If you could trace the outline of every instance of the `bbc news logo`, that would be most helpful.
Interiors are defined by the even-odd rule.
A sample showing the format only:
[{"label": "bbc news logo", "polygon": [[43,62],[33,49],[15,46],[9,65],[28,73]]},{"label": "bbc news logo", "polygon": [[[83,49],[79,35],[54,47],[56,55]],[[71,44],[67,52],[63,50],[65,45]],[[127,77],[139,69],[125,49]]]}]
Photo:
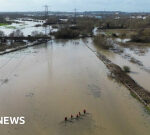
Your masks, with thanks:
[{"label": "bbc news logo", "polygon": [[0,125],[24,125],[25,123],[25,117],[0,117]]}]

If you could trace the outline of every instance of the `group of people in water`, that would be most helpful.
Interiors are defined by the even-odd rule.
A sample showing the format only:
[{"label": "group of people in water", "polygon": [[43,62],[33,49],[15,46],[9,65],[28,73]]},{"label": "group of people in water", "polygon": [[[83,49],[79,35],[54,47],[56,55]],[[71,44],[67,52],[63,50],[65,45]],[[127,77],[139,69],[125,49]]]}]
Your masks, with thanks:
[{"label": "group of people in water", "polygon": [[87,113],[85,108],[83,111],[83,113],[82,115],[80,111],[78,114],[77,113],[75,117],[71,114],[70,118],[66,117],[65,116],[65,120],[64,118],[65,122],[75,119],[80,119],[78,118],[86,114]]}]

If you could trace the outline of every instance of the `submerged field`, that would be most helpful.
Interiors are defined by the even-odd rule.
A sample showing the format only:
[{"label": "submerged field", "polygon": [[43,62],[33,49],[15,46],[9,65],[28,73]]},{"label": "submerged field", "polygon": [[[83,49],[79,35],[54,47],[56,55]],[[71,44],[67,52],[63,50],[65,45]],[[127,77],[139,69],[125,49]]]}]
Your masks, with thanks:
[{"label": "submerged field", "polygon": [[[95,51],[105,56],[115,64],[119,65],[122,69],[125,65],[129,67],[131,71],[128,75],[134,79],[141,86],[149,92],[150,68],[149,60],[150,52],[150,46],[147,44],[136,45],[131,42],[127,44],[130,38],[130,34],[136,33],[134,30],[124,29],[114,29],[112,30],[100,31],[101,34],[104,34],[113,41],[113,48],[102,49],[99,45],[95,45],[92,37],[88,38],[72,40],[52,40],[47,43],[13,52],[0,56],[0,116],[25,116],[26,120],[26,125],[1,125],[0,128],[1,133],[5,135],[31,135],[35,134],[50,135],[99,135],[99,134],[106,135],[149,135],[150,131],[150,117],[149,112],[136,98],[132,98],[136,95],[131,94],[129,90],[120,83],[110,77],[110,72],[104,64],[95,54]],[[0,29],[8,35],[13,31],[17,29],[21,30],[25,36],[31,35],[33,31],[44,32],[46,29],[42,26],[43,22],[39,22],[20,20],[15,20],[19,22],[8,25],[0,24]],[[64,122],[65,117],[70,118],[71,114],[75,117],[80,111],[82,115],[85,108],[89,114],[82,116],[78,119],[71,121]],[[122,38],[121,37],[113,38],[110,36],[114,33],[127,33],[126,37]],[[6,49],[14,48],[22,45],[19,43],[12,46],[3,44]],[[52,31],[57,31],[57,28],[52,28],[52,26],[48,26],[47,28]],[[95,35],[99,33],[95,27],[93,34]],[[41,25],[38,27],[34,27],[37,25]]]},{"label": "submerged field", "polygon": [[[90,38],[89,39],[79,40],[55,40],[46,44],[41,44],[41,45],[12,53],[7,54],[0,57],[0,83],[1,81],[0,90],[0,114],[2,115],[18,116],[22,115],[26,117],[26,124],[22,126],[18,125],[14,126],[1,126],[0,129],[1,133],[5,135],[25,135],[42,134],[47,135],[51,134],[56,135],[80,135],[78,134],[87,135],[97,135],[101,134],[106,135],[142,135],[140,134],[149,135],[150,129],[150,117],[147,111],[145,110],[143,105],[130,95],[130,92],[123,86],[108,77],[108,70],[104,64],[85,46],[85,44],[99,51],[104,54],[114,62],[120,65],[132,65],[131,70],[138,74],[131,74],[144,88],[148,88],[149,84],[148,83],[149,75],[145,73],[136,66],[130,63],[115,53],[108,51],[103,51],[93,45]],[[68,122],[64,124],[64,117],[68,117],[72,114],[75,116],[79,111],[82,112],[85,108],[90,115],[85,116],[78,120],[73,121],[73,123]],[[147,82],[139,78],[141,75],[148,77]]]}]

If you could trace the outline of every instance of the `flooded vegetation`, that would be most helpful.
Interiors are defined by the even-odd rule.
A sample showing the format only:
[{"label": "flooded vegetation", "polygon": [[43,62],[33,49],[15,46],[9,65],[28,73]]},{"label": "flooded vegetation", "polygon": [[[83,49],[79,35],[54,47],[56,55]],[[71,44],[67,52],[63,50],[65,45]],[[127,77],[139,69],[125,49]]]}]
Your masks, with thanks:
[{"label": "flooded vegetation", "polygon": [[[0,125],[0,132],[5,135],[26,135],[41,134],[46,135],[50,134],[57,135],[109,135],[142,135],[140,134],[149,135],[150,131],[150,112],[149,108],[150,102],[150,91],[149,86],[150,74],[150,67],[149,63],[150,51],[149,40],[145,41],[150,36],[147,27],[149,26],[148,19],[139,20],[139,24],[134,25],[136,18],[130,21],[129,16],[120,16],[124,18],[117,19],[115,14],[112,19],[109,15],[102,15],[100,20],[98,16],[82,16],[78,13],[78,17],[52,16],[45,20],[43,16],[17,17],[11,18],[10,23],[4,22],[0,23],[0,38],[1,40],[0,47],[0,112],[1,116],[25,116],[26,120],[25,125]],[[144,37],[139,38],[143,40],[133,40],[140,32],[134,29],[144,27],[144,30],[140,31]]]},{"label": "flooded vegetation", "polygon": [[[139,134],[143,133],[148,135],[150,131],[150,123],[149,114],[145,112],[143,106],[136,99],[132,98],[129,91],[123,86],[109,79],[107,75],[108,71],[104,64],[84,45],[88,40],[75,40],[67,41],[57,40],[44,45],[44,44],[9,54],[0,57],[1,69],[0,75],[2,79],[8,79],[8,82],[1,85],[0,97],[1,105],[0,113],[3,115],[7,114],[15,116],[18,115],[25,115],[26,119],[26,124],[22,126],[1,126],[1,133],[6,134],[34,134],[38,133],[51,134],[76,134],[100,134],[98,133],[109,134]],[[75,117],[79,111],[83,114],[83,109],[86,109],[89,115],[80,117],[82,118],[65,123],[64,118],[72,115]],[[1,66],[5,64],[5,66]]]},{"label": "flooded vegetation", "polygon": [[0,25],[0,30],[2,31],[7,35],[8,35],[14,31],[15,30],[19,29],[23,32],[24,36],[32,35],[30,34],[34,31],[43,32],[44,34],[45,30],[44,27],[40,26],[41,27],[34,27],[39,24],[41,25],[43,24],[43,20],[38,20],[38,21],[29,19],[23,20],[25,19],[15,19],[17,20],[12,20],[13,23],[9,25]]}]

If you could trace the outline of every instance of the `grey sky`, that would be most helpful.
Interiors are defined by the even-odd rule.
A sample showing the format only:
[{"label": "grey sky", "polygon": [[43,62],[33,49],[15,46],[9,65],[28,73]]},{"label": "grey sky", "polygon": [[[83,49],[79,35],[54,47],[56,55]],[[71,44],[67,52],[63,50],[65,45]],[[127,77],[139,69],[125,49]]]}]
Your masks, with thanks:
[{"label": "grey sky", "polygon": [[150,4],[150,0],[0,0],[0,12],[3,11],[39,11],[44,9],[42,6],[46,4],[52,6],[49,8],[53,11],[73,11],[74,8],[77,8],[78,11],[100,11],[104,10],[113,11],[131,11],[150,12],[150,7],[149,9]]}]

